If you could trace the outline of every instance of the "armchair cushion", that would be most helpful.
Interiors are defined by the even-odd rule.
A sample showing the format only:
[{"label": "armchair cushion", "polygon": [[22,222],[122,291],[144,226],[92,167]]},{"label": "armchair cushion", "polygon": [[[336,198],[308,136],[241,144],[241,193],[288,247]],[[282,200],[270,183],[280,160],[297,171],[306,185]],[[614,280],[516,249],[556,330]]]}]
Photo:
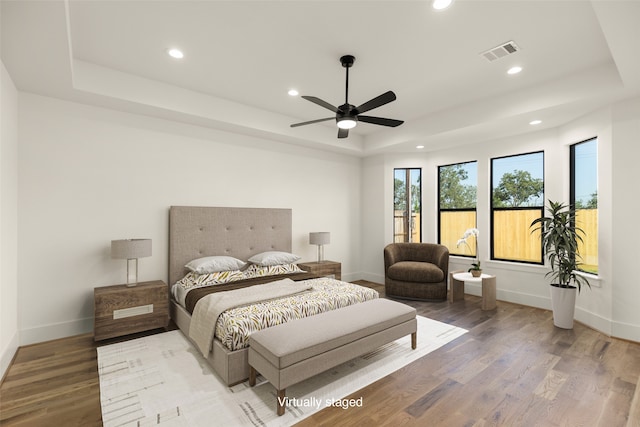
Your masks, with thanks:
[{"label": "armchair cushion", "polygon": [[399,261],[389,267],[387,271],[387,276],[392,279],[400,281],[411,282],[440,282],[444,280],[445,276],[442,269],[430,262],[410,261]]}]

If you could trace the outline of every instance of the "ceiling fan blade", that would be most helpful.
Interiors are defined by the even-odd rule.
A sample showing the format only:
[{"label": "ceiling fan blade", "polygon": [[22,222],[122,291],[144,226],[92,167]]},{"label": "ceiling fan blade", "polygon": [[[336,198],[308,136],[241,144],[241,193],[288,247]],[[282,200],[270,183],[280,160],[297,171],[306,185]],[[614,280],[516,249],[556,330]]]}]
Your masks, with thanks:
[{"label": "ceiling fan blade", "polygon": [[325,108],[335,113],[337,113],[338,112],[338,108],[319,98],[312,96],[301,96],[302,98],[312,102]]},{"label": "ceiling fan blade", "polygon": [[315,120],[309,121],[293,124],[290,125],[290,127],[295,127],[312,124],[325,121],[331,120],[335,120],[335,117],[330,117],[328,118],[317,119]]},{"label": "ceiling fan blade", "polygon": [[372,99],[357,107],[356,108],[357,114],[363,113],[372,109],[379,107],[395,100],[396,100],[396,96],[393,91],[388,91],[377,97]]},{"label": "ceiling fan blade", "polygon": [[338,138],[346,138],[348,137],[349,131],[348,129],[339,128],[338,133]]},{"label": "ceiling fan blade", "polygon": [[404,123],[404,121],[392,119],[376,117],[358,115],[358,121],[379,125],[392,127],[396,127]]}]

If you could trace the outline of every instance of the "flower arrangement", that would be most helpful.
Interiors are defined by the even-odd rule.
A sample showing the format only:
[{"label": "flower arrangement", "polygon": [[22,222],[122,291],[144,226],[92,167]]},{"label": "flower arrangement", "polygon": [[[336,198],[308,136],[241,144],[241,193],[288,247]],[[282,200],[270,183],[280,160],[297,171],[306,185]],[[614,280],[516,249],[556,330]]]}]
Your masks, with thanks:
[{"label": "flower arrangement", "polygon": [[475,275],[477,274],[479,276],[481,272],[481,263],[478,256],[478,242],[479,230],[476,228],[471,228],[466,230],[463,236],[459,239],[457,243],[458,248],[461,244],[465,244],[471,252],[471,248],[466,240],[473,235],[475,238],[475,250],[476,262],[471,264],[472,266],[468,271]]}]

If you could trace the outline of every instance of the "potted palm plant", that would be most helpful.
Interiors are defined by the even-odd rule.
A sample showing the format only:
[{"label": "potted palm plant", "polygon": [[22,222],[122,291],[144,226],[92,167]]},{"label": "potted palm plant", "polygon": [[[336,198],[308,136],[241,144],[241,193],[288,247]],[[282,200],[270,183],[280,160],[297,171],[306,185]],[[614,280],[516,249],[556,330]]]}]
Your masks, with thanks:
[{"label": "potted palm plant", "polygon": [[578,252],[578,242],[582,242],[581,234],[585,231],[575,226],[576,213],[575,208],[558,202],[549,201],[547,208],[548,216],[544,216],[533,221],[530,226],[533,232],[540,232],[542,246],[551,269],[545,276],[550,278],[551,298],[554,322],[555,326],[566,329],[572,329],[575,307],[576,294],[580,291],[583,283],[590,287],[588,279],[577,273],[581,258]]}]

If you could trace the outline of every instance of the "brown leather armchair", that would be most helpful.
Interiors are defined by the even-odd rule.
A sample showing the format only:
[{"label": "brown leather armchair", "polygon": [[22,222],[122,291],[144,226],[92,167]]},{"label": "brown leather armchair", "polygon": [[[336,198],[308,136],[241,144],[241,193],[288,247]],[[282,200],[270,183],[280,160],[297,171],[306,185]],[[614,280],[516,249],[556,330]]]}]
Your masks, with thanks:
[{"label": "brown leather armchair", "polygon": [[391,243],[384,248],[385,276],[385,294],[390,297],[431,301],[441,301],[447,299],[447,283],[449,259],[449,252],[447,247],[438,244],[424,243]]}]

